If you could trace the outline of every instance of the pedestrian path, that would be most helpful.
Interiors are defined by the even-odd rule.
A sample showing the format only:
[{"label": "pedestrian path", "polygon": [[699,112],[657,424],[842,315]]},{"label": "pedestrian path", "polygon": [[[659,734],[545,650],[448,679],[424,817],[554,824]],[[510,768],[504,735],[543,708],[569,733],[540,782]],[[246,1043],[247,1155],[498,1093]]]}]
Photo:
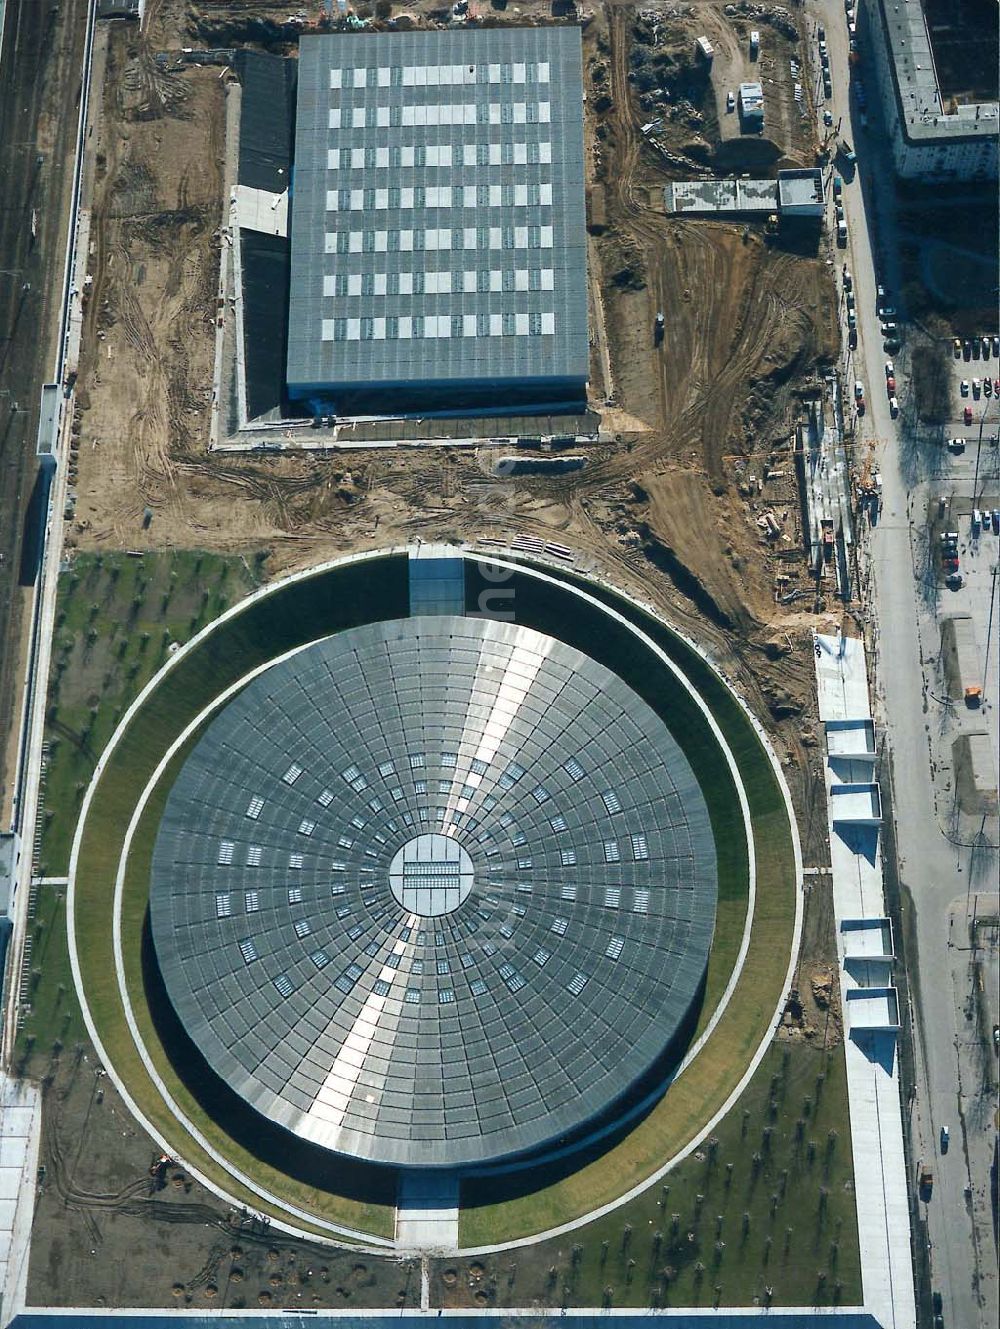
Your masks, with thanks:
[{"label": "pedestrian path", "polygon": [[407,1170],[401,1174],[396,1215],[396,1244],[398,1249],[406,1251],[431,1251],[446,1252],[455,1250],[458,1244],[459,1182],[457,1174],[448,1172]]},{"label": "pedestrian path", "polygon": [[33,1213],[40,1137],[41,1101],[37,1087],[27,1082],[13,1080],[0,1071],[0,1324],[6,1324],[24,1305],[27,1280],[29,1246]]},{"label": "pedestrian path", "polygon": [[910,1228],[897,1053],[899,1010],[894,984],[892,930],[885,908],[881,846],[881,798],[874,778],[876,754],[864,646],[860,640],[816,634],[815,647],[819,715],[824,724],[827,748],[826,778],[834,903],[842,996],[856,1204],[865,1307],[885,1329],[912,1329],[915,1323],[915,1301],[910,1249]]}]

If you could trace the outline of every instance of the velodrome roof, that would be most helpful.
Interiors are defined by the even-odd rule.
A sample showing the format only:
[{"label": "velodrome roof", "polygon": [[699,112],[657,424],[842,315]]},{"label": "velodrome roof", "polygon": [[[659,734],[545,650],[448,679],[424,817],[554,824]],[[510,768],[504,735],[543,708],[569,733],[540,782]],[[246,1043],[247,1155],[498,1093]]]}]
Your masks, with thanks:
[{"label": "velodrome roof", "polygon": [[579,651],[526,627],[450,616],[428,616],[356,628],[308,647],[260,676],[218,715],[186,762],[168,800],[155,848],[151,886],[152,930],[163,977],[177,1013],[214,1070],[264,1116],[322,1147],[397,1166],[461,1166],[524,1151],[566,1134],[613,1105],[662,1055],[687,1014],[702,978],[714,927],[717,864],[707,808],[687,761],[660,718],[621,680]]},{"label": "velodrome roof", "polygon": [[292,393],[325,386],[539,379],[587,381],[588,367],[581,40],[578,27],[544,27],[307,36],[300,43],[292,225],[292,270],[287,374]]}]

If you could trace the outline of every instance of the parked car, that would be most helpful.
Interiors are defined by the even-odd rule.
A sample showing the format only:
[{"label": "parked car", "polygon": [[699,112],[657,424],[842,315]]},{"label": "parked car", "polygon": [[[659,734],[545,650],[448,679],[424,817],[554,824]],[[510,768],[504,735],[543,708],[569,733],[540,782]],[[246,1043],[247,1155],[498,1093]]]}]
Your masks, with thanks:
[{"label": "parked car", "polygon": [[966,439],[957,437],[949,440],[948,447],[951,452],[957,455],[965,451],[966,443]]},{"label": "parked car", "polygon": [[993,388],[994,396],[1000,398],[1000,378],[998,378],[993,380]]},{"label": "parked car", "polygon": [[983,336],[981,339],[981,347],[982,357],[984,360],[989,358],[991,346],[989,337]]},{"label": "parked car", "polygon": [[1000,336],[994,336],[992,339],[992,352],[995,357],[1000,357]]},{"label": "parked car", "polygon": [[973,422],[973,412],[971,406],[967,405],[964,409],[963,416],[964,424],[969,427]]},{"label": "parked car", "polygon": [[864,384],[859,380],[854,383],[854,395],[856,400],[859,400],[863,399],[864,393]]},{"label": "parked car", "polygon": [[940,1145],[942,1153],[946,1153],[948,1149],[950,1141],[950,1128],[946,1125],[942,1125],[940,1132]]},{"label": "parked car", "polygon": [[994,509],[992,513],[991,522],[993,534],[997,535],[1000,534],[1000,509]]},{"label": "parked car", "polygon": [[892,306],[880,302],[877,312],[882,321],[892,320],[897,318],[897,310]]},{"label": "parked car", "polygon": [[960,383],[960,395],[963,397],[969,397],[970,385],[968,379],[963,379]]},{"label": "parked car", "polygon": [[889,408],[891,417],[895,419],[899,413],[899,405],[898,400],[895,395],[889,397]]},{"label": "parked car", "polygon": [[956,359],[960,358],[962,353],[962,341],[958,338],[953,339],[953,345],[954,355]]},{"label": "parked car", "polygon": [[898,332],[898,323],[892,319],[887,321],[883,321],[882,328],[883,336],[895,336]]},{"label": "parked car", "polygon": [[894,363],[890,360],[885,361],[885,374],[887,379],[894,378],[895,372]]},{"label": "parked car", "polygon": [[856,349],[858,340],[856,326],[849,329],[848,341],[850,350]]},{"label": "parked car", "polygon": [[984,377],[982,386],[984,395],[988,398],[992,397],[993,393],[993,383],[989,377]]},{"label": "parked car", "polygon": [[971,350],[973,359],[979,359],[981,354],[981,340],[977,337],[971,338]]},{"label": "parked car", "polygon": [[890,398],[894,396],[896,392],[896,381],[894,376],[887,376],[886,384],[887,394]]},{"label": "parked car", "polygon": [[730,113],[735,110],[735,94],[730,90],[727,94],[726,105],[726,110]]},{"label": "parked car", "polygon": [[824,109],[822,118],[823,120],[824,126],[829,127],[833,125],[833,116],[831,111],[828,109]]},{"label": "parked car", "polygon": [[853,288],[853,278],[849,269],[845,266],[842,272],[842,280],[845,291],[851,291]]},{"label": "parked car", "polygon": [[963,343],[963,356],[966,361],[970,360],[972,354],[971,341],[967,339]]},{"label": "parked car", "polygon": [[835,200],[839,200],[841,198],[843,189],[843,181],[839,175],[835,175],[833,178],[833,196]]},{"label": "parked car", "polygon": [[857,326],[857,315],[855,309],[851,308],[847,310],[846,320],[847,319],[848,330],[856,330]]},{"label": "parked car", "polygon": [[854,309],[856,305],[855,293],[852,290],[848,289],[846,293],[846,304],[848,309]]},{"label": "parked car", "polygon": [[971,382],[972,394],[973,398],[977,400],[980,398],[981,392],[981,382],[978,377],[974,377]]},{"label": "parked car", "polygon": [[854,165],[857,161],[857,156],[851,144],[845,139],[841,139],[838,144],[838,151],[849,164]]}]

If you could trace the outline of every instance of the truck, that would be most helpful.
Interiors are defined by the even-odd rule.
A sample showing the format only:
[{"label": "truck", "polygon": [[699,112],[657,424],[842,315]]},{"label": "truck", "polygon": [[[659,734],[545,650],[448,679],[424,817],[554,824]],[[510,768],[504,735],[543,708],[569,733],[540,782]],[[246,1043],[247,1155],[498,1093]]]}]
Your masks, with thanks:
[{"label": "truck", "polygon": [[838,152],[849,165],[855,165],[857,161],[857,156],[849,141],[845,139],[841,139],[838,143]]},{"label": "truck", "polygon": [[846,220],[842,219],[837,222],[836,230],[837,232],[837,243],[839,247],[843,248],[847,246],[848,230]]},{"label": "truck", "polygon": [[930,1166],[926,1165],[922,1161],[918,1164],[917,1171],[918,1193],[920,1198],[926,1201],[930,1198],[933,1186],[933,1172]]},{"label": "truck", "polygon": [[750,60],[755,60],[759,57],[760,43],[760,33],[756,30],[750,31],[749,48]]}]

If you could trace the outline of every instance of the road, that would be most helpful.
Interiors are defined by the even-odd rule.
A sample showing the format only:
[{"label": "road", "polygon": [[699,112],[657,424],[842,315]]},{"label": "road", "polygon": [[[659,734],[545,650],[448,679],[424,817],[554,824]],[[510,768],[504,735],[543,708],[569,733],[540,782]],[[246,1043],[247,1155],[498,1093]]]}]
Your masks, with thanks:
[{"label": "road", "polygon": [[32,506],[37,474],[35,455],[40,387],[50,376],[54,365],[66,233],[65,224],[71,181],[87,0],[8,0],[5,8],[0,83],[0,177],[4,183],[0,204],[0,643],[0,808],[0,821],[8,822],[16,753],[15,735],[32,589],[37,569],[39,500]]},{"label": "road", "polygon": [[[895,211],[891,169],[878,121],[873,76],[862,63],[860,74],[869,82],[869,126],[866,132],[852,113],[847,60],[847,31],[843,5],[830,0],[811,9],[826,28],[834,82],[833,115],[857,150],[860,169],[844,190],[850,245],[837,259],[850,264],[858,306],[859,346],[855,353],[846,349],[841,370],[849,386],[857,379],[865,384],[867,411],[858,421],[859,457],[872,439],[883,482],[883,513],[868,542],[869,606],[874,612],[877,683],[876,712],[892,755],[894,813],[900,877],[916,918],[916,963],[909,957],[917,1036],[917,1092],[910,1119],[913,1155],[934,1165],[935,1183],[927,1214],[933,1286],[942,1293],[944,1324],[969,1328],[995,1325],[997,1317],[996,1254],[982,1190],[993,1149],[988,1121],[961,1116],[958,1085],[970,1029],[962,1008],[967,994],[954,989],[966,971],[953,954],[963,940],[948,923],[958,901],[964,921],[970,852],[950,842],[938,812],[939,795],[931,762],[937,757],[929,707],[931,660],[938,655],[936,593],[928,598],[918,555],[928,504],[942,486],[949,492],[962,485],[967,463],[941,465],[940,449],[928,457],[914,442],[908,408],[905,353],[896,357],[902,412],[898,420],[891,418],[885,386],[885,356],[876,308],[876,284],[880,281],[895,298],[902,285],[894,258]],[[975,866],[995,883],[996,859],[986,855]],[[951,1149],[942,1157],[938,1135],[942,1124],[951,1125]],[[989,688],[995,705],[998,687],[992,681]]]}]

